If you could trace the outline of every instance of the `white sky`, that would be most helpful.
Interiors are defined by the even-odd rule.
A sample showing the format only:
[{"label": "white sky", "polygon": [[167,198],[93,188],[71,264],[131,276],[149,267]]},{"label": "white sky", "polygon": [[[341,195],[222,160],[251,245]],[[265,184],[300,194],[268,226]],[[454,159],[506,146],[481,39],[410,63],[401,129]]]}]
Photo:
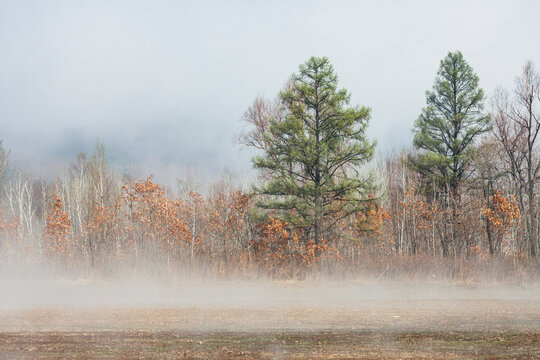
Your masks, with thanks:
[{"label": "white sky", "polygon": [[165,183],[181,175],[185,169],[195,166],[203,176],[214,176],[226,168],[239,175],[250,173],[250,155],[231,140],[242,129],[241,116],[257,95],[274,97],[290,74],[311,56],[327,56],[333,64],[342,85],[352,93],[352,103],[372,107],[372,119],[368,134],[378,140],[380,152],[411,145],[413,124],[425,103],[425,91],[431,87],[440,61],[449,51],[460,50],[479,76],[481,85],[489,96],[498,84],[510,88],[526,60],[534,60],[540,67],[540,1],[214,1],[48,1],[0,0],[0,137],[16,163],[38,173],[46,172],[60,162],[74,159],[78,151],[91,151],[97,137],[103,140],[116,167],[139,173],[154,173]]}]

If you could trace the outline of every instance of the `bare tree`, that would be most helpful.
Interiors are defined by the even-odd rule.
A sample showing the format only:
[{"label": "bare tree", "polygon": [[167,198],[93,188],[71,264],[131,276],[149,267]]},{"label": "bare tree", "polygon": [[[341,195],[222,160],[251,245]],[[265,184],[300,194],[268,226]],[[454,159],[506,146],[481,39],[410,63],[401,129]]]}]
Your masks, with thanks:
[{"label": "bare tree", "polygon": [[37,240],[39,233],[38,229],[39,223],[36,213],[36,205],[34,193],[34,181],[30,176],[26,176],[19,173],[14,179],[4,186],[7,202],[13,218],[18,220],[22,234],[23,245],[27,245],[30,241],[31,246],[36,244],[33,241]]},{"label": "bare tree", "polygon": [[73,163],[70,169],[71,186],[72,196],[72,214],[73,228],[77,230],[77,235],[82,236],[84,232],[84,225],[88,217],[88,198],[89,194],[88,183],[88,162],[86,153],[79,153],[76,162]]},{"label": "bare tree", "polygon": [[[98,210],[98,212],[105,209],[112,209],[119,195],[120,184],[106,160],[106,150],[104,144],[97,140],[94,151],[87,165],[88,167],[88,189],[89,193],[87,207],[87,211],[89,218]],[[94,267],[96,262],[96,258],[103,250],[107,248],[107,228],[103,227],[102,232],[93,236],[88,236],[86,240],[86,245],[89,249],[90,253],[91,266]]]},{"label": "bare tree", "polygon": [[[505,166],[502,162],[500,151],[500,147],[496,139],[490,137],[484,139],[478,147],[474,159],[474,166],[476,173],[473,181],[474,187],[478,189],[481,193],[482,201],[486,208],[493,210],[493,197],[498,189],[502,187],[501,183],[506,174]],[[494,228],[492,223],[486,215],[484,218],[485,228],[489,251],[490,255],[500,254],[502,241],[502,237],[496,237]]]},{"label": "bare tree", "polygon": [[493,106],[493,116],[495,120],[495,135],[503,148],[518,199],[521,212],[524,213],[528,241],[527,250],[530,256],[536,256],[538,248],[538,219],[535,189],[540,179],[540,159],[537,140],[540,129],[540,113],[538,107],[540,103],[540,77],[534,68],[533,62],[527,62],[524,67],[522,75],[516,79],[516,85],[512,98],[506,91],[499,89],[496,93]]},{"label": "bare tree", "polygon": [[193,272],[195,268],[195,251],[196,245],[203,238],[206,219],[204,208],[204,199],[199,192],[200,185],[195,177],[195,173],[194,171],[184,179],[179,179],[177,183],[178,187],[179,196],[183,204],[184,216],[185,221],[188,227],[190,238],[189,240],[190,244],[190,267]]},{"label": "bare tree", "polygon": [[249,125],[249,129],[238,136],[239,143],[245,146],[261,150],[265,150],[266,146],[264,137],[264,133],[268,130],[272,120],[279,122],[283,116],[279,99],[269,100],[262,97],[257,97],[253,102],[253,103],[244,113],[241,120]]},{"label": "bare tree", "polygon": [[[285,111],[278,96],[271,100],[270,100],[258,95],[255,99],[252,104],[244,113],[241,119],[247,126],[248,128],[237,136],[237,142],[244,146],[260,150],[266,150],[267,146],[265,142],[264,134],[268,131],[272,121],[281,122],[285,116]],[[282,91],[286,91],[292,89],[292,80],[290,79],[282,86]]]}]

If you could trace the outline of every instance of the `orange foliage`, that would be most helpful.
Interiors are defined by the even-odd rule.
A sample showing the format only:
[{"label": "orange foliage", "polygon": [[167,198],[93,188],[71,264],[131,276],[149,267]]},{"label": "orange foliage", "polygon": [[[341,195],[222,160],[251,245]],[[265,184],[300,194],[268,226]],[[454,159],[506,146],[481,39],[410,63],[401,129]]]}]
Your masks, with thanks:
[{"label": "orange foliage", "polygon": [[20,228],[21,224],[20,219],[16,218],[12,221],[9,224],[8,222],[2,215],[2,209],[0,209],[0,235],[3,235],[5,233],[11,236],[20,235],[21,235],[21,230]]},{"label": "orange foliage", "polygon": [[492,198],[492,207],[487,207],[482,210],[482,214],[487,217],[488,220],[494,228],[506,233],[511,227],[519,216],[519,209],[516,204],[515,197],[512,195],[506,197],[497,190]]},{"label": "orange foliage", "polygon": [[337,250],[328,244],[323,238],[318,245],[312,240],[305,242],[300,240],[298,234],[289,228],[287,223],[276,218],[270,217],[267,222],[260,226],[260,231],[261,239],[255,242],[254,247],[259,261],[272,273],[278,275],[291,275],[284,273],[292,268],[299,269],[305,269],[318,262],[326,255],[337,255]]},{"label": "orange foliage", "polygon": [[[249,205],[249,197],[241,191],[236,191],[228,194],[224,193],[220,193],[211,197],[206,205],[207,225],[206,234],[212,234],[222,244],[221,250],[225,257],[234,252],[236,256],[243,247],[242,240],[245,234],[246,228],[246,220],[245,216]],[[215,252],[212,256],[218,256]]]},{"label": "orange foliage", "polygon": [[91,239],[91,243],[95,244],[94,246],[102,247],[104,245],[110,245],[118,237],[117,214],[117,209],[113,208],[111,209],[105,206],[98,205],[96,204],[92,209],[89,220],[84,226],[84,230],[87,237]]},{"label": "orange foliage", "polygon": [[428,204],[419,197],[416,190],[414,186],[411,186],[404,194],[404,199],[400,203],[405,215],[409,215],[415,217],[415,227],[420,230],[428,228],[433,217],[437,209],[436,209],[434,204]]},{"label": "orange foliage", "polygon": [[115,222],[115,212],[111,210],[104,206],[96,205],[92,210],[89,222],[86,225],[86,231],[88,235],[97,237],[100,235],[108,232],[108,230],[112,228]]},{"label": "orange foliage", "polygon": [[7,228],[7,223],[5,219],[1,216],[2,214],[2,210],[0,209],[0,236]]},{"label": "orange foliage", "polygon": [[148,241],[152,242],[156,245],[167,250],[174,248],[176,244],[185,244],[189,239],[189,233],[186,225],[181,215],[182,202],[169,199],[161,186],[153,182],[150,177],[136,182],[129,187],[126,185],[122,186],[123,194],[121,198],[122,202],[127,205],[130,210],[130,223],[126,226],[125,230],[130,236],[132,241],[135,235]]},{"label": "orange foliage", "polygon": [[[367,210],[356,213],[350,226],[351,227],[349,231],[353,237],[353,241],[357,244],[362,247],[365,245],[365,240],[369,239],[373,248],[377,250],[377,252],[384,252],[385,250],[392,241],[392,236],[390,235],[389,222],[391,218],[390,213],[380,205],[376,199],[370,195]],[[342,222],[342,226],[345,226],[345,222]]]},{"label": "orange foliage", "polygon": [[53,207],[49,211],[46,218],[47,222],[43,236],[45,240],[44,247],[45,253],[50,256],[70,255],[73,247],[73,242],[70,236],[71,230],[71,222],[68,216],[68,214],[63,211],[63,204],[60,197],[54,197]]},{"label": "orange foliage", "polygon": [[357,232],[359,235],[363,235],[367,233],[375,233],[380,234],[383,230],[383,226],[386,220],[388,220],[391,218],[389,213],[384,209],[373,202],[369,207],[369,209],[365,212],[359,212],[356,217]]},{"label": "orange foliage", "polygon": [[0,241],[0,248],[4,249],[3,251],[5,255],[10,255],[14,252],[17,245],[16,242],[20,240],[22,236],[21,225],[20,219],[15,218],[10,224],[2,215],[2,211],[0,208],[0,236],[5,235],[9,237],[4,241]]}]

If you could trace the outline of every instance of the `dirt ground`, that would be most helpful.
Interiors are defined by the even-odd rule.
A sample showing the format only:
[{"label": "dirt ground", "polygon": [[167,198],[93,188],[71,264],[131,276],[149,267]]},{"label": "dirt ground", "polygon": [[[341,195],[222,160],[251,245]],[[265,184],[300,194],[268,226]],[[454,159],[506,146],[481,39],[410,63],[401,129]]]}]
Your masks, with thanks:
[{"label": "dirt ground", "polygon": [[[226,297],[223,288],[201,291],[207,301],[193,295],[190,301],[171,298],[160,304],[94,302],[80,306],[74,300],[58,302],[57,306],[50,302],[41,307],[18,306],[0,310],[0,359],[116,358],[227,359],[417,359],[421,358],[444,359],[540,359],[540,298],[537,291],[517,290],[440,289],[404,291],[376,291],[370,287],[363,292],[345,293],[351,286],[316,286],[316,291],[303,285],[290,287],[280,284],[265,288],[251,288],[240,296]],[[269,295],[278,293],[274,299]]]},{"label": "dirt ground", "polygon": [[480,358],[485,359],[525,359],[540,358],[540,332],[411,332],[355,331],[339,330],[315,331],[235,332],[142,331],[57,332],[7,332],[0,334],[1,357],[5,359],[70,358],[131,359],[135,358],[176,359],[268,359],[284,358],[307,359],[417,359],[423,358],[438,359]]}]

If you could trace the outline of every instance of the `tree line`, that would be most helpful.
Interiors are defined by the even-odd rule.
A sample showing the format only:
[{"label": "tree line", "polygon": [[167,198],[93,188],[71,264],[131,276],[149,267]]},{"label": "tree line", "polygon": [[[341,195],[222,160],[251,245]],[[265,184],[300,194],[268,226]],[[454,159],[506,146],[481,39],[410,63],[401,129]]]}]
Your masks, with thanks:
[{"label": "tree line", "polygon": [[431,90],[426,91],[426,104],[413,125],[414,141],[410,148],[374,159],[376,142],[365,135],[371,116],[370,107],[351,105],[349,91],[339,88],[338,77],[328,59],[312,57],[297,70],[274,99],[256,98],[241,119],[250,127],[238,137],[240,143],[259,152],[252,162],[259,175],[257,183],[247,190],[228,177],[214,183],[203,195],[194,179],[181,179],[175,192],[156,184],[151,177],[137,180],[116,173],[107,162],[104,145],[98,143],[92,155],[82,153],[71,163],[68,171],[51,183],[9,170],[9,153],[0,147],[0,180],[2,187],[0,214],[0,266],[15,263],[30,266],[45,263],[62,272],[79,276],[97,273],[111,276],[118,273],[131,274],[226,276],[254,273],[274,277],[293,277],[322,272],[345,275],[363,273],[395,277],[417,274],[446,278],[467,278],[477,270],[498,277],[532,278],[538,275],[539,228],[537,197],[540,167],[537,138],[540,127],[540,77],[531,62],[526,63],[511,92],[501,88],[488,100],[473,69],[458,50],[442,59]]}]

